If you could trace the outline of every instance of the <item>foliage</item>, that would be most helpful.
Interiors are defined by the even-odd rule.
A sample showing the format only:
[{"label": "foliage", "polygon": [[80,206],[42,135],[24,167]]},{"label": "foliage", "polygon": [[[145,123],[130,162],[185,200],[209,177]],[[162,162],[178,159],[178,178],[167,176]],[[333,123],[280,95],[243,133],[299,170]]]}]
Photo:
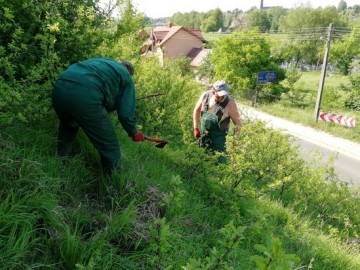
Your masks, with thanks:
[{"label": "foliage", "polygon": [[119,8],[119,14],[120,18],[118,22],[117,23],[117,27],[116,31],[114,35],[117,37],[125,36],[130,34],[130,35],[135,33],[140,29],[141,29],[146,25],[144,16],[138,14],[136,9],[134,7],[131,0],[120,0],[117,4]]},{"label": "foliage", "polygon": [[[267,176],[251,184],[251,174],[244,172],[248,176],[241,188],[229,189],[227,183],[234,183],[239,176],[234,170],[240,165],[227,168],[213,166],[211,159],[192,144],[172,144],[160,151],[145,142],[141,145],[128,143],[127,135],[120,133],[125,171],[109,179],[101,177],[91,160],[95,158],[90,147],[84,147],[82,154],[70,160],[57,158],[52,154],[55,143],[54,133],[55,125],[48,120],[55,116],[50,115],[47,120],[27,129],[27,133],[19,132],[19,127],[7,128],[0,140],[1,149],[0,153],[1,203],[2,224],[0,232],[0,239],[9,239],[0,243],[2,265],[6,269],[40,267],[54,269],[158,269],[235,269],[239,268],[253,269],[256,263],[250,260],[251,256],[258,253],[257,248],[268,251],[274,264],[296,262],[294,253],[308,265],[315,256],[314,269],[356,269],[359,263],[356,255],[347,250],[347,244],[341,244],[338,239],[351,242],[358,229],[358,196],[344,187],[339,188],[322,180],[320,172],[313,175],[312,170],[298,162],[284,165],[282,174],[280,163],[287,159],[293,160],[294,156],[276,134],[264,128],[258,123],[246,123],[238,146],[252,152],[247,155],[257,158],[254,169],[260,172],[263,161],[264,167],[279,164],[275,169],[267,168],[267,173],[275,172],[274,178],[282,179],[286,186],[277,185],[276,181]],[[262,247],[254,244],[266,243],[267,234],[273,235],[272,244],[267,244]],[[258,141],[251,147],[250,136]],[[82,138],[81,145],[86,146],[87,142]],[[256,151],[264,148],[257,156]]]},{"label": "foliage", "polygon": [[268,12],[269,19],[271,23],[270,31],[272,32],[276,32],[279,30],[283,17],[286,15],[287,11],[287,10],[281,7],[275,7],[271,9]]},{"label": "foliage", "polygon": [[200,13],[196,11],[192,11],[189,13],[184,13],[178,12],[174,13],[170,19],[170,20],[173,24],[174,25],[180,25],[190,29],[200,29],[201,26],[203,22],[207,15],[207,13]]},{"label": "foliage", "polygon": [[[196,97],[194,93],[199,92],[199,86],[190,79],[191,72],[188,69],[187,60],[181,57],[173,62],[165,63],[166,67],[164,68],[160,66],[157,58],[147,58],[142,60],[140,65],[137,69],[136,74],[142,75],[136,75],[137,87],[137,97],[146,99],[137,101],[139,110],[138,117],[138,121],[142,126],[144,132],[156,135],[166,134],[170,135],[168,139],[174,143],[183,136],[188,138],[192,125],[192,121],[189,114],[196,101]],[[156,96],[151,98],[152,94]]]},{"label": "foliage", "polygon": [[262,270],[283,269],[281,270],[294,269],[295,265],[300,262],[300,258],[293,254],[285,254],[281,246],[281,243],[279,239],[272,236],[267,236],[267,246],[259,245],[260,244],[254,245],[256,249],[263,254],[263,256],[257,255],[252,256],[252,258],[256,263],[257,269]]},{"label": "foliage", "polygon": [[278,67],[272,60],[270,56],[270,47],[265,36],[254,31],[245,31],[241,32],[237,32],[218,40],[213,49],[210,59],[214,66],[215,75],[215,79],[224,79],[235,89],[235,93],[244,95],[247,88],[255,89],[257,78],[257,73],[261,71],[275,70],[278,74],[277,78],[280,83],[285,77],[285,71]]},{"label": "foliage", "polygon": [[202,61],[201,65],[197,68],[196,73],[200,80],[205,81],[210,81],[214,76],[214,67],[210,60],[210,54],[208,54]]},{"label": "foliage", "polygon": [[[4,27],[0,29],[1,40],[0,47],[0,83],[7,92],[1,92],[1,125],[7,125],[17,121],[37,121],[45,115],[50,105],[49,100],[52,82],[56,79],[57,74],[70,64],[97,55],[107,55],[113,57],[130,57],[138,54],[137,47],[139,43],[135,38],[130,39],[131,34],[139,29],[143,21],[141,16],[137,16],[129,0],[119,4],[124,8],[115,34],[106,30],[112,22],[110,18],[106,18],[97,7],[95,2],[82,0],[70,1],[55,1],[43,0],[41,4],[34,0],[3,2],[1,13],[1,23]],[[115,44],[123,48],[128,47],[123,45],[129,42],[134,45],[132,51],[127,53],[98,48],[101,43],[106,42],[106,47]],[[120,41],[123,35],[125,40]]]},{"label": "foliage", "polygon": [[[154,256],[150,257],[147,263],[153,269],[163,269],[163,264],[167,254],[171,246],[170,240],[171,234],[169,225],[166,224],[166,220],[164,219],[156,218],[153,226],[149,227],[149,233],[152,241],[149,247],[149,252],[154,253]],[[171,265],[165,269],[170,269]]]},{"label": "foliage", "polygon": [[[2,109],[4,121],[2,124],[11,123],[16,120],[24,121],[42,118],[49,105],[49,92],[51,84],[59,70],[70,63],[90,56],[101,40],[102,35],[101,26],[102,17],[96,12],[96,7],[92,2],[80,0],[74,1],[54,1],[43,0],[41,4],[34,0],[16,1],[5,1],[2,5],[1,14],[2,26],[0,32],[1,37],[0,50],[0,65],[1,83],[8,92],[0,94],[8,96],[3,99]],[[26,99],[27,104],[23,104]],[[11,101],[15,103],[7,103]]]},{"label": "foliage", "polygon": [[223,14],[219,8],[209,11],[200,28],[203,32],[214,32],[219,30],[219,29],[223,27],[224,23],[223,18]]},{"label": "foliage", "polygon": [[295,83],[300,79],[302,75],[299,71],[297,67],[295,65],[291,65],[289,69],[287,69],[286,78],[286,80],[289,85],[290,89],[292,89],[293,88]]},{"label": "foliage", "polygon": [[[288,181],[292,180],[294,175],[302,161],[297,156],[296,152],[278,131],[270,131],[266,130],[263,124],[259,122],[255,122],[250,125],[244,125],[239,143],[239,147],[235,149],[227,149],[231,154],[228,168],[228,173],[232,176],[228,180],[232,190],[236,189],[251,194],[273,190],[281,191]],[[276,152],[270,150],[277,149]]]},{"label": "foliage", "polygon": [[337,10],[340,12],[344,12],[347,8],[347,3],[343,0],[341,0],[338,5]]},{"label": "foliage", "polygon": [[340,16],[334,7],[331,7],[314,9],[306,7],[300,7],[289,10],[283,18],[280,28],[281,32],[287,35],[288,38],[284,39],[272,50],[275,57],[288,61],[294,61],[297,67],[302,60],[309,64],[318,64],[322,59],[321,55],[324,50],[324,44],[320,37],[326,36],[326,27],[328,27],[330,23],[337,27],[342,27],[347,25],[342,21]]},{"label": "foliage", "polygon": [[360,50],[356,41],[356,37],[360,34],[360,28],[353,28],[351,32],[340,39],[333,42],[331,46],[330,61],[335,64],[339,71],[346,75],[350,72],[351,65],[354,59],[360,54]]},{"label": "foliage", "polygon": [[170,19],[173,25],[181,25],[186,27],[190,29],[200,29],[204,32],[217,32],[220,28],[224,27],[224,18],[226,15],[218,8],[207,12],[203,12],[191,11],[190,13],[186,13],[176,12]]},{"label": "foliage", "polygon": [[249,13],[248,20],[248,25],[249,29],[253,29],[256,28],[261,32],[266,32],[270,29],[271,25],[271,23],[269,19],[268,14],[265,10],[261,10],[255,9]]},{"label": "foliage", "polygon": [[342,90],[347,92],[348,94],[347,98],[345,99],[344,104],[345,107],[355,111],[360,111],[360,73],[357,73],[350,75],[349,78],[350,83],[347,85],[342,85]]},{"label": "foliage", "polygon": [[297,67],[293,64],[287,70],[286,75],[286,79],[284,83],[285,87],[289,87],[289,90],[281,95],[282,103],[291,106],[296,106],[301,107],[305,106],[305,100],[306,94],[302,92],[300,87],[295,87],[295,85],[299,80],[302,76]]},{"label": "foliage", "polygon": [[[194,81],[184,57],[167,63],[162,68],[155,58],[140,59],[136,52],[139,41],[134,32],[142,20],[133,9],[130,1],[120,1],[124,6],[123,22],[129,23],[129,29],[123,25],[116,27],[117,31],[104,31],[103,18],[91,1],[41,1],[1,1],[1,34],[6,43],[0,43],[0,89],[1,126],[0,139],[0,265],[3,269],[178,269],[236,269],[253,269],[257,261],[289,267],[301,257],[304,262],[315,269],[358,269],[360,264],[358,239],[359,231],[359,193],[338,181],[328,165],[315,169],[303,163],[296,149],[291,148],[286,136],[275,131],[266,129],[262,123],[245,121],[237,148],[229,148],[229,164],[215,167],[216,156],[208,156],[193,140],[191,115],[194,104],[203,89]],[[138,121],[145,132],[169,138],[169,147],[160,150],[147,143],[132,144],[126,134],[118,130],[123,155],[124,171],[111,177],[99,175],[98,155],[83,133],[79,133],[78,144],[82,151],[72,159],[54,157],[56,122],[54,112],[49,110],[47,95],[55,74],[72,62],[97,54],[133,60],[136,66],[135,78],[138,102]],[[250,42],[245,42],[250,60],[267,68],[272,68],[266,42],[258,47],[266,51],[264,63],[251,53]],[[261,257],[250,258],[259,251],[263,252]],[[229,68],[237,67],[229,57]],[[27,124],[18,123],[15,119],[28,120]],[[229,146],[233,144],[234,137],[228,136]],[[351,84],[358,89],[357,78]],[[46,14],[45,9],[51,10],[51,16]],[[267,235],[274,236],[267,241]]]},{"label": "foliage", "polygon": [[191,258],[186,265],[181,268],[184,270],[194,270],[199,269],[203,270],[228,269],[234,269],[231,265],[231,256],[235,253],[240,241],[244,238],[243,234],[246,227],[235,227],[232,220],[225,227],[220,230],[223,239],[219,240],[219,248],[214,247],[211,251],[210,256],[207,256],[204,260]]}]

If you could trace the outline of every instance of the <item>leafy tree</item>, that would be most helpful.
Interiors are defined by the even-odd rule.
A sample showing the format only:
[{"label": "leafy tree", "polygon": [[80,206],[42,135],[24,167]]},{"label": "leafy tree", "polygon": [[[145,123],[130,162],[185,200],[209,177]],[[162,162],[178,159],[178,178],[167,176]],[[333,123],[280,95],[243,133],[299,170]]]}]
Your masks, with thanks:
[{"label": "leafy tree", "polygon": [[356,73],[349,76],[350,83],[347,85],[342,85],[341,87],[343,91],[347,92],[347,97],[344,103],[344,107],[351,109],[351,110],[360,111],[360,73]]},{"label": "leafy tree", "polygon": [[352,21],[352,28],[344,28],[334,29],[334,35],[333,33],[334,40],[331,45],[330,56],[330,61],[335,64],[339,71],[346,75],[350,72],[351,66],[354,60],[360,56],[360,49],[358,45],[358,38],[360,34],[360,17]]},{"label": "leafy tree", "polygon": [[[358,45],[357,39],[356,37],[360,35],[360,31],[359,28],[353,28],[350,34],[339,40],[334,41],[331,46],[330,55],[330,61],[335,64],[339,71],[346,75],[349,73],[351,65],[353,61],[356,57],[360,55],[360,49]],[[344,30],[339,30],[342,31]]]},{"label": "leafy tree", "polygon": [[111,45],[121,35],[129,33],[139,28],[139,20],[131,19],[135,16],[129,1],[120,1],[120,5],[128,4],[120,20],[121,25],[115,35],[110,31],[106,31],[111,24],[116,25],[112,18],[105,17],[105,12],[97,6],[98,1],[80,0],[64,0],[60,1],[44,0],[20,0],[8,1],[0,0],[1,7],[0,12],[0,84],[5,91],[0,91],[1,108],[0,125],[8,125],[17,120],[25,121],[40,119],[49,109],[51,84],[58,73],[70,64],[99,54],[97,48],[106,40],[111,40]]},{"label": "leafy tree", "polygon": [[137,11],[134,7],[131,0],[118,0],[119,13],[120,17],[119,21],[117,23],[117,29],[115,37],[116,36],[121,36],[133,33],[144,27],[146,23],[145,18],[141,15],[139,15]]},{"label": "leafy tree", "polygon": [[201,65],[196,69],[196,74],[202,81],[206,81],[210,80],[210,78],[214,77],[214,69],[213,65],[210,60],[210,55],[208,54],[202,61]]},{"label": "leafy tree", "polygon": [[185,137],[189,137],[189,127],[193,124],[188,112],[192,111],[194,104],[194,95],[198,95],[200,87],[198,83],[191,79],[192,76],[189,69],[189,60],[185,57],[180,57],[169,61],[165,61],[165,67],[161,67],[156,57],[143,58],[137,67],[135,74],[137,93],[137,97],[141,99],[137,104],[138,110],[142,112],[138,114],[138,122],[143,124],[142,130],[146,133],[162,136],[169,133],[168,139],[174,143],[182,143],[178,138]]},{"label": "leafy tree", "polygon": [[318,64],[323,60],[324,42],[319,38],[326,36],[327,28],[331,22],[335,26],[341,27],[346,26],[346,24],[338,13],[335,7],[331,7],[314,9],[305,7],[301,7],[289,10],[283,18],[280,28],[281,32],[284,34],[281,38],[281,43],[276,45],[276,47],[273,52],[275,57],[281,58],[290,61],[294,61],[298,64],[302,59],[309,64]]},{"label": "leafy tree", "polygon": [[281,7],[276,7],[268,10],[268,17],[271,24],[270,29],[271,32],[275,32],[279,30],[283,17],[286,15],[287,11],[287,10]]},{"label": "leafy tree", "polygon": [[223,79],[230,83],[233,87],[241,93],[244,94],[248,88],[255,89],[257,78],[257,73],[261,71],[274,70],[278,72],[278,81],[284,80],[285,72],[277,66],[273,60],[272,60],[270,52],[270,46],[266,39],[266,36],[255,31],[244,31],[242,32],[237,32],[218,40],[214,46],[210,59],[214,65],[215,79]]},{"label": "leafy tree", "polygon": [[360,13],[360,5],[355,5],[351,7],[352,12],[353,10],[353,15],[359,15]]},{"label": "leafy tree", "polygon": [[338,5],[337,10],[340,12],[344,12],[347,8],[347,3],[343,0],[341,0]]},{"label": "leafy tree", "polygon": [[224,26],[224,20],[222,11],[218,8],[213,10],[212,10],[207,13],[207,17],[206,18],[203,22],[201,26],[201,30],[204,32],[213,32],[217,31]]},{"label": "leafy tree", "polygon": [[266,32],[270,30],[271,24],[270,20],[269,19],[268,14],[265,10],[255,9],[249,13],[248,20],[248,26],[250,29],[257,28],[258,28],[260,32]]},{"label": "leafy tree", "polygon": [[200,29],[202,22],[206,16],[205,13],[201,13],[194,11],[189,12],[191,13],[184,13],[178,12],[173,15],[170,20],[174,25],[179,25],[192,29]]},{"label": "leafy tree", "polygon": [[0,12],[1,23],[0,32],[0,77],[1,83],[8,92],[1,91],[0,98],[3,102],[0,111],[4,113],[1,117],[1,124],[9,124],[16,120],[23,120],[39,117],[46,111],[49,106],[48,100],[50,84],[54,79],[59,70],[70,63],[89,56],[100,43],[104,33],[101,31],[103,24],[103,17],[98,11],[94,1],[70,0],[59,1],[41,0],[23,0],[6,1],[2,0]]}]

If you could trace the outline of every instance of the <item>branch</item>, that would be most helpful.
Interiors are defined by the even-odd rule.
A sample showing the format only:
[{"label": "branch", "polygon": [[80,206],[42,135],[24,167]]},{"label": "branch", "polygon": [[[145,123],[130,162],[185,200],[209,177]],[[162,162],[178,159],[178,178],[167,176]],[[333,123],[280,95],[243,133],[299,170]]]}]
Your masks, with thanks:
[{"label": "branch", "polygon": [[153,94],[146,96],[138,98],[137,99],[137,100],[146,99],[147,98],[161,96],[165,94],[161,93],[156,93],[158,94]]}]

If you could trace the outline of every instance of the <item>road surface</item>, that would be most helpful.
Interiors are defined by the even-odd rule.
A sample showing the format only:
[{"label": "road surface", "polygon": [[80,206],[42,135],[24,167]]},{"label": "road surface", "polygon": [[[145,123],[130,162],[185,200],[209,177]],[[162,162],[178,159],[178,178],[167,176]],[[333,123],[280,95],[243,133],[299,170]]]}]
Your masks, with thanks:
[{"label": "road surface", "polygon": [[311,154],[319,153],[322,157],[322,162],[326,162],[331,156],[337,155],[337,157],[333,164],[336,172],[340,179],[355,185],[360,185],[360,144],[344,139],[333,136],[327,133],[323,132],[277,117],[261,112],[251,107],[239,105],[239,110],[245,117],[253,120],[258,119],[267,123],[266,126],[280,130],[291,135],[295,138],[295,143],[300,146],[305,159],[310,157]]}]

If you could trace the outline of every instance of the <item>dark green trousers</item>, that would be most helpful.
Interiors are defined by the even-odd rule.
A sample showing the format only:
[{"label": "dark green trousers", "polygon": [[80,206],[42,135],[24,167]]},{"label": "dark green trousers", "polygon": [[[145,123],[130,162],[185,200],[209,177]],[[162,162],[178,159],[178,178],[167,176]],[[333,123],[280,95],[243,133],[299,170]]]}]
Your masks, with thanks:
[{"label": "dark green trousers", "polygon": [[200,129],[202,136],[199,141],[200,147],[206,148],[208,153],[213,153],[216,151],[223,153],[218,159],[218,163],[226,163],[227,161],[226,156],[225,158],[226,142],[227,130],[220,130],[218,122],[218,117],[216,114],[205,111],[201,113],[200,124]]},{"label": "dark green trousers", "polygon": [[90,89],[76,83],[64,80],[57,80],[53,88],[52,97],[53,106],[59,118],[59,125],[57,141],[57,154],[64,156],[68,156],[72,154],[72,146],[79,128],[81,128],[98,151],[100,155],[103,170],[107,173],[111,172],[115,169],[120,170],[121,166],[120,158],[121,160],[120,148],[113,124],[109,115],[104,106],[103,95],[98,91],[94,89]]}]

